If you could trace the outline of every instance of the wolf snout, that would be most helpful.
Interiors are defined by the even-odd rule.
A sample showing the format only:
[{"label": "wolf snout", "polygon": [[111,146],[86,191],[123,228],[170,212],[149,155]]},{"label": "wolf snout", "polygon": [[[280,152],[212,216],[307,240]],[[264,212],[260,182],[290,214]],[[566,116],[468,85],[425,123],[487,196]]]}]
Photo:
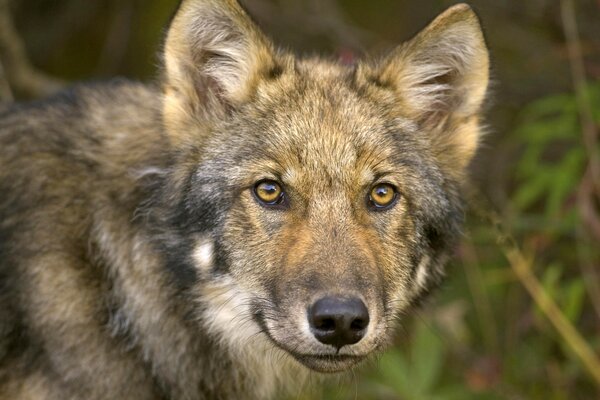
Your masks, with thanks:
[{"label": "wolf snout", "polygon": [[363,301],[355,297],[350,298],[327,296],[316,301],[313,305],[309,307],[308,314],[309,325],[313,334],[318,341],[324,344],[332,345],[339,350],[343,346],[357,343],[365,336],[369,322],[369,313],[367,308]]}]

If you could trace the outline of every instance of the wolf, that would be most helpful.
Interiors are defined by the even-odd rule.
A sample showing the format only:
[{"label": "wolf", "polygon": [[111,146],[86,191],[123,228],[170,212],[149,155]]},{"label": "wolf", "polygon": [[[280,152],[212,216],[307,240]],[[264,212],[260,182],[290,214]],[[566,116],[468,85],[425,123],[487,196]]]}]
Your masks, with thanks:
[{"label": "wolf", "polygon": [[298,388],[307,379],[345,371],[386,348],[393,336],[395,321],[422,300],[442,279],[446,262],[459,236],[464,211],[461,190],[481,135],[481,114],[488,84],[489,55],[477,16],[467,4],[452,6],[411,39],[382,57],[361,60],[352,65],[320,57],[300,57],[276,48],[235,0],[182,0],[165,37],[161,77],[155,85],[122,80],[78,86],[47,99],[13,106],[0,111],[0,399],[271,399],[286,387]]}]

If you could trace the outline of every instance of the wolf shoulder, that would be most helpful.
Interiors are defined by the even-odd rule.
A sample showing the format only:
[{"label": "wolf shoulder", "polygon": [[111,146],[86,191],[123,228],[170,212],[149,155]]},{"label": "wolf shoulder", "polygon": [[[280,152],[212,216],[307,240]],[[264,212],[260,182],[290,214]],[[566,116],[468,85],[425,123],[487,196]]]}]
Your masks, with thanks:
[{"label": "wolf shoulder", "polygon": [[157,87],[123,79],[117,79],[106,82],[81,84],[74,86],[45,99],[22,103],[17,103],[0,108],[0,155],[3,163],[42,152],[48,155],[72,156],[73,161],[89,156],[93,159],[92,151],[103,151],[102,146],[109,146],[111,141],[118,139],[143,142],[144,137],[148,140],[160,140],[160,92]]},{"label": "wolf shoulder", "polygon": [[[107,315],[95,303],[87,319],[75,316],[82,309],[80,299],[107,296],[102,278],[104,262],[100,260],[96,235],[98,221],[120,222],[120,230],[132,230],[133,214],[145,195],[138,171],[162,166],[168,147],[162,133],[160,117],[160,91],[156,87],[123,80],[78,85],[44,100],[14,104],[0,109],[0,382],[0,398],[21,398],[10,393],[21,393],[17,387],[34,387],[37,374],[44,379],[53,369],[45,364],[41,343],[49,338],[77,344],[81,338],[92,337],[101,331]],[[76,323],[87,333],[79,336],[34,330],[55,318],[67,324]],[[43,276],[43,284],[52,294],[52,303],[37,291],[37,279]],[[69,355],[54,346],[47,352],[60,357],[64,366],[69,364]],[[87,346],[88,351],[103,354],[109,350]],[[44,388],[54,388],[52,381],[44,381]],[[49,396],[38,398],[61,398]]]},{"label": "wolf shoulder", "polygon": [[14,104],[0,109],[0,182],[4,193],[19,190],[26,190],[34,181],[38,181],[38,190],[57,188],[70,182],[74,188],[88,188],[95,180],[112,179],[118,185],[119,179],[126,179],[129,170],[148,163],[151,158],[159,158],[166,145],[165,140],[161,132],[160,109],[161,92],[156,87],[122,79],[104,82],[78,85],[46,99]]}]

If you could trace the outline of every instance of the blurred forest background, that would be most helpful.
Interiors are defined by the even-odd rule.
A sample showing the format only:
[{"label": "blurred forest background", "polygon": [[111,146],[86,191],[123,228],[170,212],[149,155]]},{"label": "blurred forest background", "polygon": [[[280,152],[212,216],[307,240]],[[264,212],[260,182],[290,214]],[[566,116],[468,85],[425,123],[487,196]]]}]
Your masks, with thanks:
[{"label": "blurred forest background", "polygon": [[[600,153],[600,0],[474,0],[470,2],[482,19],[493,61],[493,82],[487,115],[490,132],[472,168],[471,206],[464,238],[450,267],[446,284],[427,305],[402,322],[395,348],[344,379],[309,394],[308,399],[600,399]],[[157,77],[158,53],[164,29],[178,2],[173,0],[0,0],[0,99],[4,102],[38,97],[78,80],[100,80],[117,75],[149,81]],[[332,54],[349,62],[366,54],[380,54],[410,37],[455,1],[431,0],[241,0],[253,16],[278,44],[302,53]]]}]

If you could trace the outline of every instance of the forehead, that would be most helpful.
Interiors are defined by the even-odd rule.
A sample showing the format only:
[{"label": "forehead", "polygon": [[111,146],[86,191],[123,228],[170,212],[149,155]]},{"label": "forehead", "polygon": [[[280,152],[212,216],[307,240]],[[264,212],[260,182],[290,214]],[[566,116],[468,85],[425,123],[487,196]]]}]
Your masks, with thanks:
[{"label": "forehead", "polygon": [[390,115],[386,107],[362,92],[353,81],[353,68],[315,62],[298,65],[293,76],[285,77],[263,90],[252,113],[256,133],[260,136],[257,141],[261,147],[260,152],[273,161],[282,171],[296,177],[317,174],[337,180],[352,180],[357,178],[356,174],[376,174],[378,169],[386,169],[396,151],[399,133],[408,133],[413,129],[409,121],[400,116]]}]

